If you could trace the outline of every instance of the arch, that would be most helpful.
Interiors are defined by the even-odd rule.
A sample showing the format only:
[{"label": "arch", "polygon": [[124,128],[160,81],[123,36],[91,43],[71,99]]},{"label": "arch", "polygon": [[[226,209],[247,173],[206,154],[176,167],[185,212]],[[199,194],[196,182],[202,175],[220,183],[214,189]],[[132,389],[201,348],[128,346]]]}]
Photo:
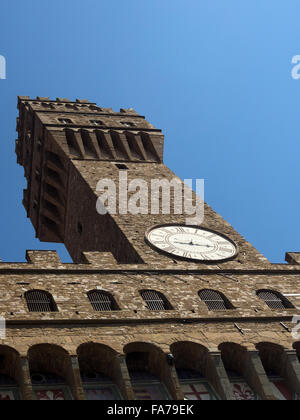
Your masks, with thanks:
[{"label": "arch", "polygon": [[286,360],[284,348],[281,345],[269,342],[262,342],[257,344],[257,348],[264,368],[271,384],[273,393],[275,397],[279,400],[289,400],[298,399],[293,389],[293,384],[287,376],[286,367]]},{"label": "arch", "polygon": [[42,290],[41,290],[36,289],[25,292],[25,298],[28,308],[29,312],[56,312],[58,311],[57,306],[52,296],[49,292]]},{"label": "arch", "polygon": [[81,369],[85,371],[97,371],[102,373],[108,376],[112,376],[111,368],[111,364],[113,360],[118,354],[115,350],[110,347],[106,345],[92,342],[84,343],[79,346],[77,350],[79,364]]},{"label": "arch", "polygon": [[255,383],[250,372],[249,355],[246,347],[233,342],[224,342],[219,345],[219,348],[224,366],[231,384],[233,394],[236,400],[258,400],[258,395],[255,389]]},{"label": "arch", "polygon": [[240,376],[243,376],[247,368],[247,349],[243,346],[239,344],[232,342],[222,342],[218,347],[221,352],[223,362],[225,368],[228,373],[237,374]]},{"label": "arch", "polygon": [[234,309],[233,305],[229,301],[224,294],[218,291],[210,289],[203,289],[198,292],[199,297],[203,301],[204,301],[209,310],[213,311],[220,310],[225,310]]},{"label": "arch", "polygon": [[208,349],[204,346],[200,344],[192,342],[186,341],[182,341],[171,344],[170,349],[174,357],[174,362],[177,369],[189,369],[197,371],[201,375],[206,375],[206,366],[208,354]]},{"label": "arch", "polygon": [[22,384],[21,373],[21,361],[19,353],[14,349],[6,345],[0,345],[0,400],[16,400],[20,399],[20,394],[19,390]]},{"label": "arch", "polygon": [[92,306],[95,311],[112,311],[119,310],[119,308],[112,294],[107,291],[95,289],[97,290],[92,290],[87,293],[88,298]]},{"label": "arch", "polygon": [[120,376],[118,358],[117,360],[118,353],[107,345],[91,342],[82,344],[77,348],[78,359],[83,386],[87,400],[117,400],[121,399],[120,391],[123,387]]},{"label": "arch", "polygon": [[203,400],[213,400],[217,399],[216,393],[210,380],[212,375],[209,368],[210,361],[209,358],[209,350],[204,346],[195,342],[183,341],[173,343],[170,347],[171,352],[174,358],[174,362],[181,388],[186,400],[192,399]]},{"label": "arch", "polygon": [[274,309],[283,309],[294,308],[294,307],[289,300],[280,293],[276,291],[267,289],[261,289],[256,292],[256,293],[258,297],[266,303],[269,308]]},{"label": "arch", "polygon": [[139,341],[135,342],[128,343],[124,346],[124,350],[123,348],[125,354],[132,352],[146,352],[148,351],[157,352],[161,354],[164,354],[163,350],[160,347],[153,343],[149,342],[142,342]]},{"label": "arch", "polygon": [[38,344],[31,347],[28,352],[29,365],[33,388],[36,399],[65,400],[72,399],[72,395],[70,391],[75,386],[70,354],[63,348],[54,344]]},{"label": "arch", "polygon": [[155,290],[146,289],[140,291],[141,296],[145,302],[148,309],[151,310],[162,311],[167,310],[171,310],[173,309],[171,305],[167,299],[162,293]]},{"label": "arch", "polygon": [[169,395],[167,391],[166,384],[168,384],[169,371],[165,354],[160,347],[157,346],[152,343],[142,342],[135,342],[127,344],[124,348],[124,352],[126,355],[126,363],[131,380],[132,386],[136,399],[140,400],[147,399],[157,400],[161,399],[165,400],[169,399]]},{"label": "arch", "polygon": [[261,342],[256,345],[257,350],[258,349],[261,360],[265,370],[267,374],[273,376],[273,375],[282,376],[282,358],[284,353],[284,349],[281,345],[270,342]]}]

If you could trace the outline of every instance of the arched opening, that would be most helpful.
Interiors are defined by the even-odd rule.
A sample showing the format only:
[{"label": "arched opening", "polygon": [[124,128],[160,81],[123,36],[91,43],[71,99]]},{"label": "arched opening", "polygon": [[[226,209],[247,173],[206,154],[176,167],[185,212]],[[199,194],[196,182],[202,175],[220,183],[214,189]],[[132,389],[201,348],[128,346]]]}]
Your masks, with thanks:
[{"label": "arched opening", "polygon": [[162,311],[167,310],[171,310],[173,309],[169,302],[163,294],[154,290],[142,290],[140,293],[142,297],[145,302],[148,309],[151,310]]},{"label": "arched opening", "polygon": [[281,309],[294,308],[294,307],[288,299],[283,296],[283,295],[276,291],[270,290],[261,290],[257,291],[257,296],[265,302],[269,308],[274,309]]},{"label": "arched opening", "polygon": [[73,380],[73,375],[71,361],[69,354],[62,348],[56,345],[50,344],[40,344],[30,348],[28,355],[31,378],[34,395],[37,400],[68,400],[72,399],[72,395],[71,390],[74,385]]},{"label": "arched opening", "polygon": [[206,305],[210,311],[225,310],[234,309],[234,307],[224,295],[218,291],[213,290],[209,289],[205,289],[200,291],[199,290],[198,294],[200,298]]},{"label": "arched opening", "polygon": [[119,369],[117,357],[117,353],[109,347],[98,343],[87,343],[80,345],[77,351],[80,370],[85,395],[87,400],[122,400],[119,385],[120,380],[119,375]]},{"label": "arched opening", "polygon": [[210,381],[207,377],[208,355],[208,350],[203,346],[199,344],[190,342],[178,342],[171,345],[171,352],[174,357],[174,362],[180,384],[185,400],[217,400],[217,395]]},{"label": "arched opening", "polygon": [[30,312],[55,312],[57,311],[57,307],[53,298],[51,294],[48,292],[41,290],[31,290],[25,293],[25,298],[28,308]]},{"label": "arched opening", "polygon": [[236,400],[255,400],[259,399],[258,395],[255,391],[253,387],[249,384],[247,368],[248,364],[248,356],[247,349],[235,343],[222,343],[219,347],[221,354],[223,363],[232,387],[233,394]]},{"label": "arched opening", "polygon": [[125,346],[124,351],[126,355],[126,362],[136,400],[170,400],[169,393],[163,381],[168,373],[166,369],[166,357],[162,350],[153,344],[140,342],[138,343],[131,343]]},{"label": "arched opening", "polygon": [[259,351],[259,353],[262,363],[272,387],[273,393],[275,397],[279,400],[298,400],[299,396],[293,391],[286,376],[284,360],[284,348],[277,344],[263,342],[265,343],[260,343],[256,346]]},{"label": "arched opening", "polygon": [[21,364],[20,357],[17,351],[9,347],[4,345],[0,345],[0,401],[19,400],[20,398],[20,388],[21,380],[20,376],[21,372]]},{"label": "arched opening", "polygon": [[95,311],[112,311],[119,310],[119,308],[113,296],[109,293],[105,291],[101,290],[92,290],[87,293],[88,297],[89,300],[92,306]]}]

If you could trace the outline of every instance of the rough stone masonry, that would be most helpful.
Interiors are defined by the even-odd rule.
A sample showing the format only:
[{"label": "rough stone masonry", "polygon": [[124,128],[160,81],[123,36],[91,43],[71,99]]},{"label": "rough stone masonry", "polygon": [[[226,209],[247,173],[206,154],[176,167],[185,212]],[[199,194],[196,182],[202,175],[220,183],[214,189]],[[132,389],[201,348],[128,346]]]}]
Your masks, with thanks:
[{"label": "rough stone masonry", "polygon": [[23,166],[28,185],[24,193],[23,204],[40,241],[64,243],[75,263],[69,264],[62,263],[55,251],[26,251],[27,263],[0,263],[0,315],[7,319],[6,339],[0,344],[0,399],[13,399],[154,399],[298,399],[300,395],[300,337],[292,333],[295,325],[292,318],[300,314],[300,253],[286,253],[287,264],[272,264],[218,214],[205,203],[205,217],[202,227],[226,236],[236,244],[238,251],[235,257],[224,262],[192,261],[181,259],[159,252],[145,242],[145,232],[155,226],[185,223],[186,215],[173,214],[101,215],[96,212],[97,183],[102,177],[118,181],[119,170],[127,170],[128,179],[142,178],[150,182],[154,178],[174,179],[174,174],[163,163],[164,134],[131,109],[121,109],[119,113],[84,100],[72,102],[67,99],[31,98],[21,96],[18,100],[18,109],[16,151],[18,163]]}]

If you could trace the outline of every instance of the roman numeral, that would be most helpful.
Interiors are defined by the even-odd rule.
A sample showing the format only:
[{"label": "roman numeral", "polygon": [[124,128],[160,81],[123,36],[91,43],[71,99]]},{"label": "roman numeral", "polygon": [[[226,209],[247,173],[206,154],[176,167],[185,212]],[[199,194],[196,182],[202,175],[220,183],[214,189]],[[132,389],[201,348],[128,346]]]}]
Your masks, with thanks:
[{"label": "roman numeral", "polygon": [[171,253],[173,253],[177,250],[175,248],[168,246],[166,247],[168,248],[164,248],[164,251]]},{"label": "roman numeral", "polygon": [[183,252],[182,256],[185,258],[192,258],[192,254],[189,252],[185,252],[187,251]]},{"label": "roman numeral", "polygon": [[228,253],[229,250],[230,252],[231,248],[229,247],[227,248],[223,246],[224,247],[220,247],[219,250],[223,252]]}]

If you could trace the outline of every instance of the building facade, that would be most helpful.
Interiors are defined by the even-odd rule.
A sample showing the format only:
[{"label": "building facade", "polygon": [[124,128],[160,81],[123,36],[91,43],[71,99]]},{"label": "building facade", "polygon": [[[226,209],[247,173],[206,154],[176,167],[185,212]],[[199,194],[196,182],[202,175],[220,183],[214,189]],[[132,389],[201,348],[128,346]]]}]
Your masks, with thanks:
[{"label": "building facade", "polygon": [[[223,219],[206,204],[203,223],[199,226],[186,226],[186,214],[141,211],[134,215],[119,211],[100,215],[98,181],[105,178],[115,182],[117,203],[123,191],[119,186],[120,173],[129,182],[142,178],[150,186],[153,179],[172,181],[176,177],[163,163],[164,134],[131,109],[121,109],[119,113],[84,100],[77,100],[19,97],[18,108],[16,152],[18,163],[23,166],[28,185],[24,193],[23,204],[40,241],[65,243],[74,263],[62,263],[55,251],[26,251],[27,263],[0,263],[1,314],[6,320],[6,337],[0,344],[0,399],[83,400],[155,399],[170,400],[201,400],[278,399],[291,400],[300,398],[300,342],[294,317],[300,314],[300,253],[286,253],[287,264],[272,264]],[[175,198],[173,189],[170,194],[172,210]]]}]

